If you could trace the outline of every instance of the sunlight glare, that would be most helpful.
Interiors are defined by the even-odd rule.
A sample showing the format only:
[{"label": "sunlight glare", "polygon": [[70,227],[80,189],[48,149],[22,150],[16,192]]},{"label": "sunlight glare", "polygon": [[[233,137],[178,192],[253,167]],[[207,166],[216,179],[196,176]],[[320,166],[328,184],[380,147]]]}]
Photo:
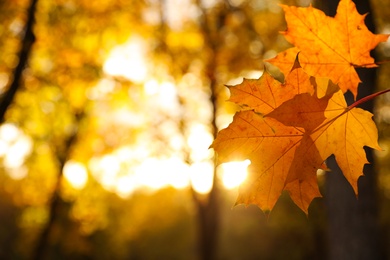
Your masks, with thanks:
[{"label": "sunlight glare", "polygon": [[90,160],[88,165],[93,175],[101,184],[104,188],[110,191],[115,190],[116,186],[116,177],[120,169],[120,160],[115,156],[110,154],[104,156],[101,158],[97,158],[95,157]]},{"label": "sunlight glare", "polygon": [[246,179],[247,175],[247,168],[250,164],[250,160],[246,160],[244,161],[230,162],[222,164],[221,166],[222,170],[222,182],[225,188],[228,189],[233,189],[237,187]]},{"label": "sunlight glare", "polygon": [[167,82],[162,82],[160,85],[159,96],[160,94],[159,102],[163,108],[165,108],[173,110],[177,110],[179,108],[176,106],[177,100],[177,93],[176,86],[171,82],[165,81]]},{"label": "sunlight glare", "polygon": [[158,159],[154,158],[147,158],[136,170],[136,174],[140,185],[148,187],[154,190],[159,189],[165,186],[165,182],[164,178],[161,173],[161,163]]},{"label": "sunlight glare", "polygon": [[[135,190],[154,191],[167,187],[172,187],[178,189],[182,189],[191,185],[195,191],[201,194],[207,194],[212,188],[214,167],[211,161],[204,160],[196,162],[189,166],[180,157],[163,158],[149,157],[145,154],[146,158],[139,158],[140,161],[134,160],[136,155],[129,147],[123,147],[112,153],[99,158],[94,158],[90,160],[89,167],[93,175],[102,185],[106,189],[116,193],[121,197],[125,198],[131,195]],[[241,162],[235,162],[225,163],[221,165],[221,176],[223,185],[227,189],[232,189],[238,186],[245,180],[247,173],[246,169],[250,163],[249,159]]]},{"label": "sunlight glare", "polygon": [[116,192],[120,197],[125,198],[129,197],[133,192],[133,191],[137,189],[137,183],[136,176],[132,176],[126,175],[127,176],[122,176],[118,178],[116,190]]},{"label": "sunlight glare", "polygon": [[157,80],[153,79],[146,81],[144,85],[144,90],[147,95],[153,95],[158,94],[159,90],[159,84]]},{"label": "sunlight glare", "polygon": [[21,166],[24,162],[27,155],[31,153],[32,147],[32,143],[31,139],[27,136],[20,132],[20,136],[10,145],[4,159],[4,165],[8,168],[17,168]]},{"label": "sunlight glare", "polygon": [[179,157],[161,158],[150,157],[141,149],[127,147],[123,147],[111,153],[100,158],[96,157],[90,160],[89,165],[92,174],[101,185],[107,190],[114,192],[123,198],[130,196],[136,190],[153,191],[170,186],[178,189],[182,189],[188,187],[190,183],[189,168],[187,164]]},{"label": "sunlight glare", "polygon": [[212,163],[210,162],[200,162],[198,163],[194,163],[190,168],[190,177],[192,186],[195,191],[201,194],[206,194],[210,192],[212,188],[213,182],[213,178],[214,168]]},{"label": "sunlight glare", "polygon": [[0,130],[0,137],[1,139],[6,141],[7,142],[12,142],[16,140],[20,133],[20,131],[15,125],[6,123],[6,124],[1,125]]},{"label": "sunlight glare", "polygon": [[65,178],[75,189],[79,190],[85,187],[86,184],[88,180],[88,175],[86,167],[81,163],[70,160],[70,161],[66,162],[65,167],[64,165],[63,173]]},{"label": "sunlight glare", "polygon": [[178,102],[178,98],[177,87],[173,82],[169,81],[164,81],[160,82],[155,79],[150,79],[145,82],[144,87],[144,91],[147,96],[148,94],[148,101],[151,108],[160,110],[162,109],[168,112],[173,115],[177,114],[180,109]]},{"label": "sunlight glare", "polygon": [[146,159],[136,171],[136,174],[138,178],[139,184],[145,187],[148,187],[154,190],[160,189],[167,186],[171,186],[180,189],[188,186],[189,182],[188,170],[188,166],[182,162],[179,158],[171,157],[173,158],[165,159],[150,158]]},{"label": "sunlight glare", "polygon": [[115,76],[121,76],[130,80],[137,83],[141,83],[146,79],[148,72],[147,64],[145,59],[146,53],[145,45],[146,45],[145,41],[140,37],[132,37],[127,43],[116,47],[112,50],[103,67],[104,72],[110,75]]},{"label": "sunlight glare", "polygon": [[7,170],[9,176],[14,179],[22,179],[27,175],[28,171],[23,165],[27,157],[32,151],[33,146],[33,142],[30,137],[26,135],[15,125],[6,123],[0,126],[0,156],[4,158],[3,164]]},{"label": "sunlight glare", "polygon": [[210,133],[205,125],[201,124],[196,124],[192,126],[190,130],[190,134],[188,138],[188,145],[190,146],[191,150],[191,159],[196,162],[206,159],[211,157],[212,150],[208,149],[211,144],[213,141],[213,137],[211,133]]}]

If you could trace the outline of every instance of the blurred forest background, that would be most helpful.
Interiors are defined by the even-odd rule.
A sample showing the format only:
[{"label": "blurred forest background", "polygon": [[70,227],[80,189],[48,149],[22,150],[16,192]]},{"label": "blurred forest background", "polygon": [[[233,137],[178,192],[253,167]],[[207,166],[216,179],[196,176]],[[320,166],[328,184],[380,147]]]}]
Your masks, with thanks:
[{"label": "blurred forest background", "polygon": [[[229,94],[225,85],[239,84],[243,78],[258,78],[265,68],[280,77],[276,69],[262,62],[290,46],[278,32],[287,29],[280,4],[303,6],[314,5],[332,14],[331,1],[289,0],[43,0],[1,0],[0,5],[0,82],[2,123],[0,129],[0,259],[325,259],[335,257],[332,241],[341,236],[350,252],[366,246],[364,241],[372,241],[374,250],[382,257],[390,256],[390,94],[377,98],[375,104],[375,117],[380,133],[380,145],[385,150],[374,154],[374,171],[367,176],[373,180],[369,210],[356,212],[344,206],[331,210],[341,194],[327,188],[329,172],[319,177],[324,197],[313,202],[307,216],[284,194],[268,217],[256,207],[233,206],[239,184],[245,177],[245,170],[249,162],[235,162],[215,167],[213,151],[208,149],[218,130],[228,126],[237,107],[227,101]],[[377,33],[390,33],[390,3],[385,0],[372,0],[367,18],[375,24]],[[345,222],[362,224],[351,227],[358,230],[364,226],[372,226],[361,243],[348,229],[332,230],[332,219],[344,219],[337,214],[343,214]],[[389,88],[390,64],[382,63],[377,72],[376,87],[373,80],[367,83],[371,91]],[[376,60],[383,61],[390,60],[390,41],[376,48]],[[350,187],[346,186],[343,191],[354,200],[348,204],[358,204]],[[367,222],[354,221],[358,214],[371,217]],[[366,1],[355,1],[361,14],[367,11],[359,9]],[[35,12],[35,20],[28,19]]]}]

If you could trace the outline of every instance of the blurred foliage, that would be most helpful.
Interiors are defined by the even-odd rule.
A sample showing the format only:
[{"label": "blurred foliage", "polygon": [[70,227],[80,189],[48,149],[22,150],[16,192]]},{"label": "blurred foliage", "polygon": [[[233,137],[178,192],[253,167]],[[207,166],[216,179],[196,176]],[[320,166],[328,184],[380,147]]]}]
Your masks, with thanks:
[{"label": "blurred foliage", "polygon": [[[243,0],[211,1],[206,10],[212,29],[213,43],[206,42],[199,20],[200,8],[193,3],[181,7],[178,1],[132,0],[77,1],[73,0],[38,1],[34,31],[36,38],[28,65],[24,72],[22,85],[0,131],[5,133],[4,126],[14,126],[29,140],[26,155],[21,162],[12,164],[6,154],[1,155],[0,180],[0,259],[26,259],[32,254],[43,227],[48,220],[50,199],[61,170],[61,157],[82,163],[88,170],[88,181],[83,188],[77,189],[64,179],[61,183],[62,204],[60,218],[56,220],[50,238],[48,259],[197,259],[196,236],[197,219],[190,189],[163,188],[157,191],[139,190],[123,197],[117,187],[103,182],[104,176],[93,172],[92,162],[124,149],[135,155],[125,157],[120,170],[112,169],[112,178],[120,179],[149,156],[166,158],[173,156],[186,159],[183,151],[191,153],[188,163],[208,161],[212,157],[207,149],[200,156],[190,151],[189,138],[194,125],[203,125],[207,128],[210,121],[209,80],[205,72],[207,61],[210,57],[211,45],[215,44],[216,74],[219,92],[218,105],[218,126],[225,124],[237,108],[226,101],[228,93],[224,85],[265,68],[262,59],[271,57],[289,45],[278,32],[286,27],[279,4],[308,5],[310,1]],[[285,195],[277,204],[273,212],[267,217],[255,207],[244,208],[240,206],[231,209],[236,195],[234,191],[224,191],[221,200],[221,229],[217,259],[320,259],[325,257],[326,218],[321,200],[316,200],[311,207],[308,219]],[[12,73],[18,61],[18,53],[25,23],[29,0],[6,0],[0,2],[0,93],[5,92],[12,78]],[[379,182],[381,189],[383,235],[388,238],[390,229],[390,171],[389,158],[390,96],[386,95],[377,101],[376,119],[379,125],[382,146],[385,152],[378,155]],[[128,43],[130,39],[140,39],[143,45],[148,71],[142,80],[129,79],[122,75],[109,75],[103,68],[113,49]],[[379,31],[390,33],[390,6],[379,0],[373,0],[373,8]],[[379,88],[387,88],[390,66],[386,63],[380,67]],[[160,95],[154,92],[155,83],[168,94],[167,104],[159,106]],[[380,60],[389,60],[390,46],[384,43],[378,50]],[[70,148],[66,140],[72,135],[76,135],[76,141]],[[134,67],[122,63],[122,71],[132,71]],[[183,9],[171,9],[176,5]]]},{"label": "blurred foliage", "polygon": [[[379,200],[380,198],[380,207],[382,246],[385,250],[388,257],[390,256],[389,244],[390,232],[390,209],[389,205],[390,199],[390,155],[389,150],[390,146],[390,95],[386,94],[376,99],[376,107],[374,112],[379,132],[379,143],[384,151],[376,153],[376,168],[378,172],[378,185],[380,189]],[[377,52],[378,57],[377,60],[382,61],[378,70],[378,82],[377,89],[380,90],[389,88],[390,75],[390,63],[388,62],[390,59],[390,44],[388,42],[378,47]],[[389,34],[390,32],[390,6],[382,1],[374,0],[372,2],[373,13],[377,27],[378,32]]]}]

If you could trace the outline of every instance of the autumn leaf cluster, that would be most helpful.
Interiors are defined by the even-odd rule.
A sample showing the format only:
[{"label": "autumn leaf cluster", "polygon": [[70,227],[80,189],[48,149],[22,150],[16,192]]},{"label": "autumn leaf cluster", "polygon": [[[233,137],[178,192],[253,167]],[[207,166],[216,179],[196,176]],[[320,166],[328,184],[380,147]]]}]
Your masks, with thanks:
[{"label": "autumn leaf cluster", "polygon": [[364,23],[365,16],[358,13],[352,0],[341,0],[335,17],[328,17],[321,11],[310,6],[306,8],[283,6],[288,29],[283,34],[289,42],[295,46],[279,54],[268,62],[278,66],[285,75],[284,83],[275,80],[267,71],[258,79],[246,79],[240,84],[229,87],[231,94],[230,101],[242,106],[242,110],[236,113],[231,124],[227,128],[220,131],[212,146],[217,153],[219,163],[237,160],[249,159],[251,163],[248,169],[248,178],[240,187],[236,204],[255,204],[265,211],[272,210],[282,192],[286,190],[296,205],[306,213],[312,200],[321,196],[317,181],[317,169],[326,169],[325,160],[333,154],[344,175],[357,194],[357,180],[363,173],[363,168],[367,161],[364,146],[379,150],[378,140],[378,132],[371,113],[356,107],[356,103],[348,107],[343,93],[350,90],[356,99],[360,79],[354,69],[358,67],[370,68],[377,66],[369,53],[379,43],[387,40],[388,35],[375,35],[368,30]]}]

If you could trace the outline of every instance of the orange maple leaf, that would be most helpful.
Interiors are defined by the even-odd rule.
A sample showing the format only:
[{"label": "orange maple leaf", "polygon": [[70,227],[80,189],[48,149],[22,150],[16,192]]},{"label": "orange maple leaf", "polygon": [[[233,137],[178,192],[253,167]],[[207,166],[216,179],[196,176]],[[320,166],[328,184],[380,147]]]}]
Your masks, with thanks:
[{"label": "orange maple leaf", "polygon": [[285,75],[289,73],[296,57],[299,52],[299,62],[306,72],[311,75],[326,77],[330,78],[333,82],[337,83],[343,92],[350,90],[356,98],[358,85],[360,80],[355,70],[356,67],[366,67],[364,68],[376,67],[374,60],[370,55],[370,51],[376,47],[379,43],[387,40],[388,35],[379,34],[377,35],[370,32],[364,23],[365,15],[361,15],[357,12],[355,4],[350,0],[341,0],[339,3],[336,16],[334,18],[325,15],[322,11],[310,6],[306,8],[291,6],[282,6],[284,10],[288,29],[283,33],[286,39],[295,46],[279,54],[274,58],[267,61],[279,67]]},{"label": "orange maple leaf", "polygon": [[235,160],[249,159],[251,163],[248,169],[248,178],[240,187],[237,203],[256,204],[263,210],[272,210],[282,191],[287,190],[295,203],[306,213],[311,202],[315,197],[321,196],[318,186],[316,176],[317,169],[324,168],[324,161],[333,153],[340,167],[356,192],[357,179],[362,173],[363,165],[367,163],[363,146],[368,146],[376,149],[380,149],[377,143],[377,130],[369,112],[356,108],[347,107],[341,90],[328,79],[312,77],[308,75],[296,64],[286,78],[284,84],[279,83],[265,72],[259,80],[245,80],[237,86],[229,87],[232,95],[229,99],[251,110],[247,110],[236,113],[232,122],[227,128],[220,131],[212,146],[217,153],[219,163]]},{"label": "orange maple leaf", "polygon": [[[300,94],[283,104],[267,115],[277,120],[287,126],[296,126],[304,128],[309,139],[309,146],[304,148],[302,155],[318,152],[323,161],[331,155],[335,155],[336,160],[344,175],[353,188],[356,194],[358,193],[357,184],[357,180],[363,173],[364,164],[368,163],[363,147],[366,146],[379,150],[381,150],[377,142],[378,138],[378,132],[371,113],[362,109],[354,107],[348,107],[341,89],[332,95],[324,108],[322,99],[318,99],[318,97]],[[326,118],[319,124],[313,122],[319,116]],[[301,180],[302,176],[292,176],[292,179]],[[304,172],[302,172],[304,178],[306,178]]]},{"label": "orange maple leaf", "polygon": [[300,93],[312,92],[313,88],[306,82],[310,80],[310,76],[298,69],[296,70],[293,68],[300,68],[299,62],[295,62],[295,67],[291,68],[287,79],[284,84],[276,80],[266,71],[263,74],[259,79],[244,79],[243,83],[233,86],[228,86],[231,93],[230,101],[234,102],[244,108],[246,107],[264,115],[270,112],[284,102],[290,99]]}]

